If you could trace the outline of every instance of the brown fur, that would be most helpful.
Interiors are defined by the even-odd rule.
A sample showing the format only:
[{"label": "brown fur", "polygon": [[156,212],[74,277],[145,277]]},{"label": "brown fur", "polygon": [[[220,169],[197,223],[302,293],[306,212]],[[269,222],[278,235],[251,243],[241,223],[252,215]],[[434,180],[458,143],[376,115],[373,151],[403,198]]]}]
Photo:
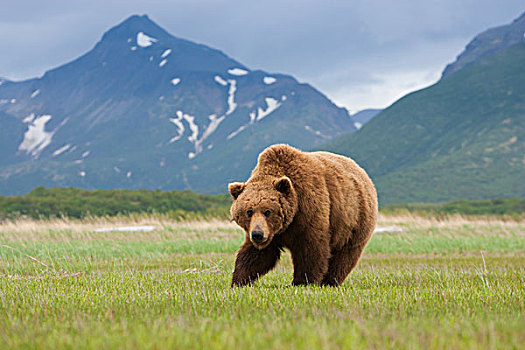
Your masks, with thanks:
[{"label": "brown fur", "polygon": [[[335,286],[341,284],[356,265],[374,229],[377,215],[377,197],[375,187],[365,171],[349,158],[326,152],[304,152],[287,145],[273,145],[264,150],[259,156],[257,165],[247,183],[231,183],[228,187],[233,200],[231,208],[232,219],[245,230],[245,241],[238,252],[231,286],[241,286],[252,283],[273,268],[280,257],[281,250],[286,247],[291,252],[294,269],[293,286],[312,283]],[[258,242],[252,238],[252,231],[263,232],[264,241]]]}]

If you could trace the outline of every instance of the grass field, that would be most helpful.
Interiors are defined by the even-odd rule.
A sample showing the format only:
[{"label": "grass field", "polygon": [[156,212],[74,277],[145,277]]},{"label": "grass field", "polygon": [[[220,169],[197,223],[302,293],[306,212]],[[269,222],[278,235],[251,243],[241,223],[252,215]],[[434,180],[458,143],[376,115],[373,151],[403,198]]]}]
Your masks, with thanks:
[{"label": "grass field", "polygon": [[[382,216],[378,227],[396,227],[390,232],[376,233],[370,242],[358,267],[340,288],[291,287],[292,272],[290,255],[286,253],[275,270],[264,277],[252,288],[229,288],[235,253],[242,240],[242,232],[229,222],[217,221],[180,223],[161,218],[63,220],[3,222],[0,226],[0,349],[19,348],[118,348],[157,349],[164,348],[209,349],[397,348],[424,349],[447,348],[520,349],[525,343],[525,225],[524,220],[478,219],[453,217],[443,220],[410,216]],[[158,227],[154,232],[95,232],[97,228],[148,224]]]}]

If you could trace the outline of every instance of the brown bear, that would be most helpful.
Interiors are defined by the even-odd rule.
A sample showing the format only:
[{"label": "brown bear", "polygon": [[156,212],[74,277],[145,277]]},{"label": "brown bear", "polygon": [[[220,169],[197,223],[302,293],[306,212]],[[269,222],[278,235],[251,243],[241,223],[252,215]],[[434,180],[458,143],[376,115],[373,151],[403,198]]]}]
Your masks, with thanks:
[{"label": "brown bear", "polygon": [[281,144],[268,147],[259,156],[257,165],[246,183],[231,183],[228,188],[233,200],[230,211],[233,219],[245,232],[245,240],[237,254],[231,287],[252,284],[256,279],[270,271],[276,264],[284,247],[290,250],[294,269],[293,285],[317,284],[335,286],[341,284],[357,263],[374,230],[377,214],[377,197],[375,187],[365,171],[349,158],[327,152],[303,152],[288,145]]}]

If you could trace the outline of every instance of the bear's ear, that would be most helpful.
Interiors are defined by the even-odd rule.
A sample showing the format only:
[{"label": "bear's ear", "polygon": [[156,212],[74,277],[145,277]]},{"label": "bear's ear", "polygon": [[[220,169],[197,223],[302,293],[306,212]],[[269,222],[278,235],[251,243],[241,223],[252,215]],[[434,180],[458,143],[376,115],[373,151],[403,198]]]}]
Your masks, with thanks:
[{"label": "bear's ear", "polygon": [[245,187],[245,183],[237,182],[233,182],[235,183],[230,183],[228,186],[231,196],[235,201],[240,194],[241,194]]},{"label": "bear's ear", "polygon": [[284,194],[289,194],[292,188],[292,184],[290,179],[288,177],[284,176],[274,182],[275,189]]}]

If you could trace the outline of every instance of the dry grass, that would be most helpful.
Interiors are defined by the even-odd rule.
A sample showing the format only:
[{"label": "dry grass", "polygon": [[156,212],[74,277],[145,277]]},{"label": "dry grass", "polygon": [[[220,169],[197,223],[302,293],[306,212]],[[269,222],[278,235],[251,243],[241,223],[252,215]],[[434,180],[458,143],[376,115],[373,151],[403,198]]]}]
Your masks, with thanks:
[{"label": "dry grass", "polygon": [[503,225],[512,227],[523,226],[525,223],[525,216],[518,219],[514,218],[497,216],[465,216],[457,214],[444,216],[420,215],[414,213],[392,214],[386,214],[379,213],[378,221],[378,225],[384,225],[405,224],[409,223],[419,228],[438,227],[459,227],[465,225]]},{"label": "dry grass", "polygon": [[[242,238],[244,232],[233,222],[217,219],[207,220],[179,221],[161,216],[142,216],[138,217],[91,217],[80,220],[76,219],[60,218],[41,220],[27,219],[7,220],[0,223],[0,238],[8,242],[25,241],[60,241],[81,240],[85,241],[100,240],[123,241],[162,241],[171,240],[214,239],[230,240]],[[458,215],[444,217],[420,216],[408,213],[400,215],[389,215],[379,214],[377,228],[388,227],[400,228],[402,232],[396,233],[404,235],[411,234],[434,236],[438,235],[450,237],[469,236],[525,237],[525,220],[508,220],[497,217],[466,217]],[[115,231],[97,232],[96,229],[126,227],[130,226],[154,226],[155,230],[151,232],[132,231],[128,232]]]},{"label": "dry grass", "polygon": [[458,236],[458,235],[477,236],[499,236],[503,237],[510,236],[525,236],[525,218],[515,219],[492,216],[482,216],[478,217],[472,216],[452,215],[443,217],[433,216],[424,216],[410,213],[391,215],[385,215],[380,213],[379,216],[377,227],[391,226],[403,228],[406,232],[415,231],[419,234],[427,232],[430,235],[435,234],[438,230],[440,234]]},{"label": "dry grass", "polygon": [[[179,221],[161,217],[152,216],[139,218],[125,217],[104,217],[100,218],[92,217],[80,220],[63,218],[38,220],[30,219],[6,220],[0,224],[0,238],[12,241],[44,241],[53,240],[57,241],[80,240],[144,241],[156,241],[174,239],[192,239],[208,237],[219,238],[238,238],[243,233],[234,223],[224,220],[215,219],[204,221]],[[125,227],[132,226],[154,226],[156,230],[152,232],[130,231],[113,231],[97,232],[98,229]]]}]

